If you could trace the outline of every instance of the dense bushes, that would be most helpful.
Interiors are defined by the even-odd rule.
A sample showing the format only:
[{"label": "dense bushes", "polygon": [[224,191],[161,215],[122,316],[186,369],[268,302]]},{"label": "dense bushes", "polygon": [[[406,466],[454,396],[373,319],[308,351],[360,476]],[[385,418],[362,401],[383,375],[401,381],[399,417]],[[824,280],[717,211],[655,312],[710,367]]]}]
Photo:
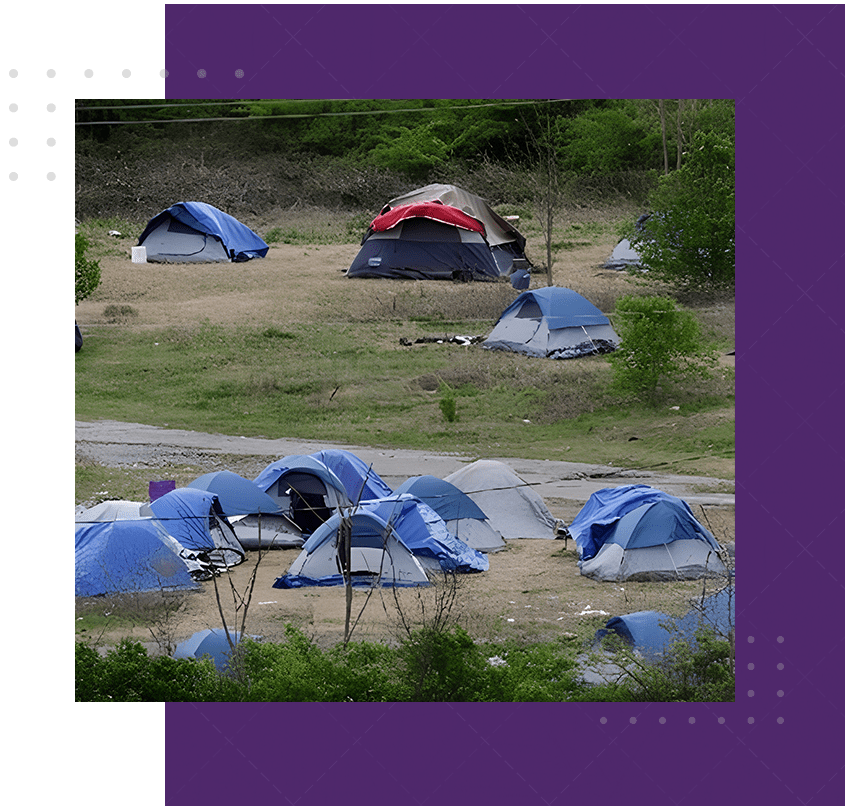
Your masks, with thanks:
[{"label": "dense bushes", "polygon": [[698,634],[696,643],[674,645],[663,665],[651,666],[630,658],[632,675],[618,685],[590,686],[577,681],[577,657],[581,648],[577,640],[524,645],[509,643],[476,644],[462,628],[440,631],[425,627],[413,632],[397,646],[366,642],[340,644],[328,650],[321,649],[296,629],[288,626],[284,643],[245,642],[231,671],[218,674],[210,660],[150,657],[140,643],[126,640],[103,656],[82,642],[76,645],[76,701],[141,701],[170,702],[195,701],[312,702],[474,701],[493,702],[631,701],[725,701],[734,700],[733,648],[729,641],[706,632]]}]

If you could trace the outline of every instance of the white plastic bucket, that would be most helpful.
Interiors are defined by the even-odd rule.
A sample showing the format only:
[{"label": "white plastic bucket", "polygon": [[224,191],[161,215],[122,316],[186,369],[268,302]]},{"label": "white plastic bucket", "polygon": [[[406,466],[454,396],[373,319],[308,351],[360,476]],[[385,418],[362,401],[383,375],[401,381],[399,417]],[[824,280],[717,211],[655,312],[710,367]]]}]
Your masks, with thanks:
[{"label": "white plastic bucket", "polygon": [[140,246],[131,248],[132,254],[132,263],[147,263],[147,252],[145,246]]}]

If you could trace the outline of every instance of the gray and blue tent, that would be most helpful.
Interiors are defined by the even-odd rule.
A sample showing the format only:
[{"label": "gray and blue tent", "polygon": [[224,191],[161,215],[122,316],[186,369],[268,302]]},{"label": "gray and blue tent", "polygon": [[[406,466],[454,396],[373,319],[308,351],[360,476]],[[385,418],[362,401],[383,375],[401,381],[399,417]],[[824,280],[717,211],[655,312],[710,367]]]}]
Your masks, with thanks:
[{"label": "gray and blue tent", "polygon": [[700,578],[704,576],[722,576],[727,572],[721,558],[719,545],[713,536],[695,517],[685,501],[642,484],[623,487],[600,490],[590,497],[568,529],[578,549],[580,573],[593,579],[612,581],[640,580],[651,581]]},{"label": "gray and blue tent", "polygon": [[579,293],[563,287],[546,287],[523,292],[504,310],[493,329],[481,345],[486,349],[511,351],[531,356],[558,359],[567,359],[585,355],[611,352],[618,348],[620,341],[607,316]]},{"label": "gray and blue tent", "polygon": [[147,261],[180,263],[197,262],[241,262],[266,256],[269,247],[258,234],[236,219],[211,205],[200,202],[183,202],[175,204],[161,212],[150,220],[138,239],[138,245],[146,248]]},{"label": "gray and blue tent", "polygon": [[304,536],[309,536],[341,507],[350,506],[352,502],[344,484],[333,471],[321,461],[309,455],[294,454],[282,458],[270,464],[254,479],[254,483],[270,496],[283,510],[285,515],[297,525]]},{"label": "gray and blue tent", "polygon": [[408,494],[414,496],[435,511],[445,522],[449,532],[464,542],[471,548],[484,553],[496,551],[505,548],[505,543],[498,532],[491,526],[485,513],[469,496],[453,484],[431,475],[412,476],[394,491],[395,495]]},{"label": "gray and blue tent", "polygon": [[79,597],[91,597],[111,594],[194,589],[198,587],[188,567],[188,561],[183,558],[175,542],[158,522],[149,518],[137,518],[102,522],[77,524],[75,531],[75,594]]},{"label": "gray and blue tent", "polygon": [[284,514],[282,507],[253,482],[235,473],[226,470],[204,474],[189,484],[188,487],[216,494],[222,512],[228,519],[243,549],[250,550],[273,548],[301,547],[304,539],[298,526]]},{"label": "gray and blue tent", "polygon": [[388,586],[424,586],[430,584],[429,571],[440,571],[466,573],[488,570],[488,559],[450,534],[441,518],[424,504],[411,496],[406,495],[362,503],[335,514],[309,537],[287,574],[276,580],[273,587],[286,589],[309,586],[331,586],[344,584],[346,566],[338,537],[343,520],[349,521],[351,538],[350,565],[351,581],[355,587]]}]

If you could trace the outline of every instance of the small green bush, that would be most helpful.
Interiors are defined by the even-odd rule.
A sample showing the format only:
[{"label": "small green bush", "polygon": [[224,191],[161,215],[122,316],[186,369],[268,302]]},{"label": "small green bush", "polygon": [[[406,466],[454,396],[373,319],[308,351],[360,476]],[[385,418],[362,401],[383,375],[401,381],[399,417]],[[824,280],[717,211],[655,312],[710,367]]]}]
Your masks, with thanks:
[{"label": "small green bush", "polygon": [[614,372],[613,387],[616,392],[651,402],[658,398],[660,384],[698,376],[708,376],[707,366],[711,359],[699,322],[691,312],[681,309],[674,300],[661,296],[638,296],[628,295],[620,298],[616,303],[613,320],[621,341],[619,349],[606,357]]},{"label": "small green bush", "polygon": [[85,257],[89,247],[89,242],[84,235],[77,233],[75,237],[75,305],[89,297],[99,285],[101,280],[101,269],[98,261]]},{"label": "small green bush", "polygon": [[456,399],[452,392],[446,388],[439,402],[439,407],[445,420],[450,423],[457,421],[458,416]]}]

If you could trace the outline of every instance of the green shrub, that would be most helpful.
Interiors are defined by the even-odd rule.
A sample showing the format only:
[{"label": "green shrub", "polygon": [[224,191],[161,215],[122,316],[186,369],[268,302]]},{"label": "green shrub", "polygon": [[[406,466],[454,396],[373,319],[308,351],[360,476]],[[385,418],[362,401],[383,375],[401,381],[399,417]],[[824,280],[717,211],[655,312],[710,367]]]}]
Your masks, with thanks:
[{"label": "green shrub", "polygon": [[660,296],[645,297],[629,295],[621,297],[616,303],[613,320],[621,341],[619,349],[606,357],[614,370],[613,389],[619,393],[651,402],[657,398],[660,384],[697,376],[708,376],[707,365],[711,359],[699,322],[691,312],[681,309],[673,299]]},{"label": "green shrub", "polygon": [[439,407],[445,420],[451,423],[456,421],[458,417],[457,412],[457,407],[456,398],[450,390],[446,388],[439,402]]},{"label": "green shrub", "polygon": [[79,702],[103,701],[116,702],[236,701],[245,699],[243,687],[237,682],[218,673],[210,660],[186,659],[174,659],[167,656],[149,656],[141,643],[125,638],[104,656],[85,644],[77,642],[75,660],[75,699]]},{"label": "green shrub", "polygon": [[98,261],[85,257],[89,247],[88,239],[78,232],[75,236],[75,304],[78,304],[90,296],[100,284],[101,276],[101,269]]}]

